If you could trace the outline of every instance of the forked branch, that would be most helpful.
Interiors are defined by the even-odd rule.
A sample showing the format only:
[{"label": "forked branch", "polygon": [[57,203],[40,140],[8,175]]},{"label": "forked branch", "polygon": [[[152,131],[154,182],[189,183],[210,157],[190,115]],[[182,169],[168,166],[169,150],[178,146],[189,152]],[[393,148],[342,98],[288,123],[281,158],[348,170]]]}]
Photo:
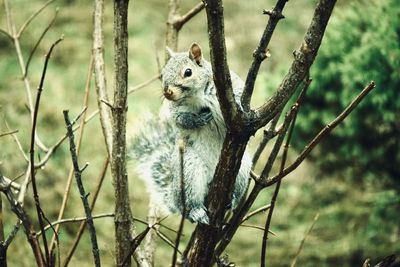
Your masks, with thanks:
[{"label": "forked branch", "polygon": [[372,80],[372,82],[364,88],[361,92],[346,108],[342,113],[331,122],[322,129],[304,149],[293,163],[278,174],[268,179],[264,184],[264,186],[269,186],[274,184],[286,176],[291,172],[296,169],[311,152],[323,138],[327,136],[330,132],[346,118],[357,106],[370,91],[375,88],[375,84]]}]

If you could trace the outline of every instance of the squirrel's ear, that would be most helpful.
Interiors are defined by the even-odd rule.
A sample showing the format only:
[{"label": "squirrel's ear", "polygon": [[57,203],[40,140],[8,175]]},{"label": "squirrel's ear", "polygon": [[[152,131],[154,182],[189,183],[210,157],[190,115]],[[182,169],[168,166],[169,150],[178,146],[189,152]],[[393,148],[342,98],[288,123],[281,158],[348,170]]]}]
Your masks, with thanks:
[{"label": "squirrel's ear", "polygon": [[166,51],[168,58],[168,59],[175,55],[175,53],[172,49],[167,46],[166,47]]},{"label": "squirrel's ear", "polygon": [[189,55],[190,59],[194,60],[197,64],[201,66],[202,59],[202,55],[201,48],[197,43],[193,43],[190,48],[189,51]]}]

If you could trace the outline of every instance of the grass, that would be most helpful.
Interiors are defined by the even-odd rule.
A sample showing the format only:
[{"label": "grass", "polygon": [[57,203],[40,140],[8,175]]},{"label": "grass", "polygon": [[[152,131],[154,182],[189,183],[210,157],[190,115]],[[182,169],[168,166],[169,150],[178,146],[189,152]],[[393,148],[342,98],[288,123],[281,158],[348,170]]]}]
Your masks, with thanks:
[{"label": "grass", "polygon": [[[321,179],[311,163],[306,163],[283,183],[271,229],[278,235],[269,239],[268,266],[288,266],[316,213],[322,214],[314,229],[307,238],[297,266],[361,266],[363,259],[367,257],[377,258],[400,251],[398,229],[395,225],[397,203],[384,203],[384,195],[396,193],[368,180],[361,184],[342,177]],[[62,115],[62,109],[70,109],[70,116],[74,118],[82,109],[85,82],[91,51],[92,12],[93,7],[90,1],[59,0],[44,11],[28,28],[21,40],[25,58],[53,14],[57,5],[60,10],[56,22],[41,44],[31,64],[29,73],[32,89],[36,88],[40,77],[45,54],[53,41],[63,34],[65,39],[55,50],[49,66],[39,116],[38,132],[46,145],[52,145],[65,131]],[[152,77],[157,73],[156,54],[163,55],[165,23],[167,15],[167,1],[153,0],[149,1],[132,1],[130,7],[129,85],[134,86]],[[310,18],[315,0],[290,1],[285,11],[286,19],[280,22],[270,47],[272,57],[262,65],[252,104],[256,106],[261,104],[279,83],[291,61],[292,51],[298,47]],[[261,13],[262,9],[271,7],[275,1],[237,1],[225,2],[227,47],[230,67],[244,78],[251,61],[251,56],[267,20]],[[17,129],[24,151],[28,152],[30,127],[29,114],[25,106],[27,102],[19,68],[13,48],[0,34],[0,132],[6,132],[5,121],[10,124],[11,129]],[[68,144],[64,143],[44,168],[38,172],[37,178],[44,211],[51,221],[56,219],[67,177],[71,165]],[[100,124],[97,117],[86,126],[79,162],[91,162],[83,177],[87,192],[93,192],[106,155]],[[231,260],[239,266],[258,266],[262,231],[250,228],[241,228],[227,251]],[[128,129],[134,129],[146,112],[156,113],[161,103],[160,83],[156,81],[146,88],[129,96]],[[25,170],[26,165],[12,138],[8,136],[0,138],[0,171],[12,179]],[[185,50],[193,41],[200,42],[208,59],[206,19],[204,11],[184,27],[180,35],[179,50]],[[114,236],[113,219],[108,218],[95,221],[103,266],[114,266]],[[129,163],[130,195],[134,216],[146,219],[148,198],[144,184],[138,180],[134,171],[134,163]],[[9,266],[32,266],[33,258],[23,232],[19,231],[8,252]],[[112,1],[106,1],[104,23],[106,62],[109,92],[113,88]],[[10,1],[17,26],[21,25],[25,19],[46,1]],[[114,195],[110,177],[108,172],[94,214],[113,211]],[[93,266],[89,237],[86,232],[69,266]],[[78,226],[74,224],[62,225],[59,237],[61,258],[65,257]],[[78,217],[84,214],[77,190],[74,183],[65,217]],[[169,265],[173,251],[162,241],[157,239],[156,266]],[[7,203],[3,200],[5,229],[6,234],[12,229],[15,219]],[[270,202],[271,189],[261,194],[254,205],[254,209]],[[30,192],[26,198],[25,209],[35,219],[33,199]],[[89,108],[89,113],[96,109],[97,104],[92,80]],[[177,229],[180,216],[173,215],[166,219],[165,224]],[[195,226],[186,221],[182,249]],[[266,214],[251,218],[249,224],[264,225]],[[4,9],[0,9],[0,28],[6,29]],[[194,5],[196,1],[182,1],[183,12]],[[253,152],[259,138],[258,134],[249,145]],[[379,227],[383,217],[387,220],[385,227]],[[137,224],[138,231],[144,229],[144,225]],[[175,235],[166,231],[167,235],[173,240]],[[291,159],[297,152],[292,151]]]}]

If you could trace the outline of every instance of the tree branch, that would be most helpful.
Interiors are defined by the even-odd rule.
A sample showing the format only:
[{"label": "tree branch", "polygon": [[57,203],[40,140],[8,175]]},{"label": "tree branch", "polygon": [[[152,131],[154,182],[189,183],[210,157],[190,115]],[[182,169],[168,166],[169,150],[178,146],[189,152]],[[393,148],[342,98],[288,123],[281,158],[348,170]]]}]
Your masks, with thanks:
[{"label": "tree branch", "polygon": [[[44,214],[41,207],[40,202],[38,191],[36,184],[35,169],[35,165],[34,161],[35,155],[34,144],[35,146],[36,127],[40,101],[41,95],[43,88],[46,73],[49,60],[52,52],[54,48],[58,43],[62,41],[62,37],[52,44],[52,45],[46,56],[42,74],[40,82],[38,89],[36,100],[33,113],[33,118],[31,135],[30,152],[30,170],[32,186],[33,193],[39,224],[41,230],[42,232],[44,228],[43,217],[44,219]],[[50,264],[50,256],[47,243],[46,235],[42,236],[46,259],[46,264]]]},{"label": "tree branch", "polygon": [[[88,69],[85,86],[85,92],[84,96],[83,105],[85,108],[82,114],[82,120],[80,121],[79,130],[76,147],[78,157],[79,156],[82,139],[85,126],[85,121],[87,114],[87,109],[89,102],[90,82],[92,77],[93,71],[93,56],[91,56],[89,64]],[[64,192],[62,202],[57,219],[60,220],[63,218],[67,203],[69,196],[71,186],[74,172],[73,166],[71,166],[68,176],[67,181]],[[52,254],[55,247],[56,235],[59,230],[59,225],[56,225],[55,229],[55,233],[52,238],[50,245],[50,254]]]},{"label": "tree branch", "polygon": [[371,90],[375,88],[375,84],[373,81],[362,90],[362,91],[346,108],[340,115],[321,130],[314,138],[305,148],[291,165],[286,168],[280,173],[268,179],[262,184],[265,186],[270,186],[274,184],[286,176],[298,167],[302,162],[310,153],[321,140],[325,137],[339,124],[353,111],[362,100]]},{"label": "tree branch", "polygon": [[179,31],[184,25],[187,22],[195,16],[205,8],[203,7],[205,7],[203,2],[200,2],[185,14],[175,19],[174,24],[175,29],[176,29]]},{"label": "tree branch", "polygon": [[[204,2],[199,3],[190,10],[184,15],[180,15],[179,8],[180,10],[180,0],[169,0],[169,10],[167,22],[166,39],[166,46],[170,48],[174,51],[177,51],[178,43],[179,32],[184,25],[204,8]],[[166,60],[168,60],[168,52],[166,55]]]},{"label": "tree branch", "polygon": [[283,18],[282,11],[285,5],[288,0],[278,0],[275,6],[272,10],[267,13],[270,17],[267,25],[260,40],[259,44],[253,55],[254,58],[251,66],[248,72],[242,97],[241,102],[243,108],[246,113],[250,110],[250,103],[255,83],[261,63],[267,56],[267,48],[277,24]]},{"label": "tree branch", "polygon": [[14,195],[10,189],[11,185],[0,172],[0,191],[5,194],[13,212],[17,215],[18,219],[21,220],[28,242],[30,245],[33,253],[35,257],[36,262],[39,267],[45,267],[45,261],[40,246],[38,239],[36,237],[36,233],[30,219],[20,203],[15,199]]},{"label": "tree branch", "polygon": [[225,42],[224,27],[223,5],[221,0],[213,1],[209,0],[205,1],[206,5],[206,9],[208,26],[208,32],[210,47],[211,63],[214,76],[214,82],[217,90],[217,94],[223,116],[228,129],[238,134],[242,132],[243,129],[242,114],[235,100],[232,87],[232,83],[229,69],[227,61],[227,55]]},{"label": "tree branch", "polygon": [[[8,0],[4,0],[4,3],[9,35],[12,37],[19,64],[23,78],[26,94],[28,102],[29,111],[31,115],[31,124],[33,121],[33,112],[34,110],[31,89],[30,82],[28,78],[25,74],[25,64],[22,52],[19,38],[16,37],[17,35],[14,23],[10,9],[9,5]],[[47,153],[48,149],[42,142],[36,132],[35,142],[37,146]]]},{"label": "tree branch", "polygon": [[[115,214],[116,260],[116,265],[120,266],[130,253],[131,238],[138,235],[133,231],[134,227],[132,214],[130,206],[128,180],[126,168],[126,119],[127,105],[128,51],[128,31],[127,27],[128,17],[128,0],[114,0],[114,69],[115,75],[114,96],[114,100],[112,112],[112,127],[111,170],[115,194]],[[142,254],[142,252],[138,247],[135,251],[134,256],[139,265],[149,266]],[[130,256],[126,263],[127,267],[131,265]]]},{"label": "tree branch", "polygon": [[49,5],[55,1],[56,0],[49,0],[40,8],[27,19],[21,27],[17,34],[16,34],[15,38],[19,39],[25,30],[33,20],[34,19]]},{"label": "tree branch", "polygon": [[282,110],[301,82],[306,76],[317,54],[319,48],[328,22],[336,2],[336,0],[319,0],[310,25],[304,38],[304,40],[301,46],[295,53],[295,58],[287,74],[275,93],[270,99],[255,111],[254,118],[251,118],[251,124],[254,129],[258,129],[270,121],[276,114]]},{"label": "tree branch", "polygon": [[[311,82],[311,79],[307,79],[305,82],[304,87],[292,109],[288,116],[289,117],[293,117],[289,120],[285,120],[283,125],[283,129],[279,135],[276,144],[280,143],[279,146],[281,146],[280,138],[282,137],[282,142],[288,128],[289,124],[290,124],[287,137],[286,142],[283,148],[283,153],[280,168],[280,172],[282,172],[285,166],[287,158],[288,151],[296,121],[296,118],[300,107],[305,97],[308,88]],[[265,267],[265,262],[268,236],[271,224],[272,218],[273,213],[278,196],[280,188],[281,182],[279,181],[276,185],[273,195],[271,199],[270,206],[265,224],[264,234],[262,239],[261,258],[261,267]],[[263,179],[268,175],[263,172],[260,179]]]},{"label": "tree branch", "polygon": [[179,249],[180,240],[182,233],[184,225],[184,221],[186,216],[187,211],[186,202],[185,181],[184,176],[184,156],[185,142],[181,139],[180,139],[178,144],[179,148],[180,166],[180,190],[182,206],[182,213],[177,235],[175,243],[175,248],[173,254],[172,262],[171,266],[176,266],[178,247]]},{"label": "tree branch", "polygon": [[[85,216],[86,217],[79,217],[62,219],[52,222],[49,225],[45,226],[44,230],[46,231],[52,227],[57,225],[69,223],[75,223],[85,221],[86,223],[89,219],[89,218]],[[113,213],[103,213],[105,214],[92,215],[91,218],[94,219],[109,217],[113,217],[116,215]],[[42,233],[43,232],[38,232],[37,234],[39,237]]]},{"label": "tree branch", "polygon": [[[79,167],[76,149],[72,127],[68,114],[68,110],[64,110],[63,112],[69,138],[70,144],[70,151],[73,164],[74,168],[75,176],[78,187],[87,219],[87,223],[89,226],[90,235],[92,246],[92,252],[94,257],[95,265],[97,267],[101,267],[99,251],[97,243],[97,238],[93,220],[87,197],[81,178],[82,171]],[[44,233],[44,229],[40,230]],[[45,234],[42,235],[45,236]]]},{"label": "tree branch", "polygon": [[319,217],[319,213],[318,212],[315,216],[311,225],[307,232],[305,234],[301,242],[294,258],[290,266],[291,267],[295,267],[295,266],[297,262],[298,256],[299,256],[304,244],[307,237],[311,232],[315,225]]},{"label": "tree branch", "polygon": [[[85,229],[86,229],[87,221],[83,221],[80,225],[77,233],[73,243],[68,253],[62,266],[67,267],[79,243],[82,235]],[[104,179],[109,165],[109,158],[107,157],[104,164],[99,178],[97,184],[95,191],[94,189],[94,194],[92,195],[92,199],[90,205],[90,209],[93,210],[95,206],[100,190],[103,184]]]},{"label": "tree branch", "polygon": [[98,106],[100,114],[100,120],[103,131],[102,131],[104,136],[107,150],[110,158],[112,153],[112,117],[110,109],[101,102],[102,99],[108,101],[109,103],[109,99],[107,91],[106,77],[105,73],[104,52],[104,40],[102,24],[103,24],[104,0],[96,0],[95,3],[93,23],[94,23],[93,36],[93,51],[94,63],[95,83],[96,87],[97,97]]},{"label": "tree branch", "polygon": [[5,133],[0,133],[0,137],[7,136],[8,135],[12,135],[16,133],[18,133],[19,130],[12,130],[14,131],[3,132]]},{"label": "tree branch", "polygon": [[57,18],[58,10],[57,8],[56,11],[52,19],[45,29],[44,30],[35,44],[29,55],[28,59],[25,66],[24,75],[23,79],[24,78],[28,75],[29,66],[32,58],[42,40],[50,28],[51,28]]}]

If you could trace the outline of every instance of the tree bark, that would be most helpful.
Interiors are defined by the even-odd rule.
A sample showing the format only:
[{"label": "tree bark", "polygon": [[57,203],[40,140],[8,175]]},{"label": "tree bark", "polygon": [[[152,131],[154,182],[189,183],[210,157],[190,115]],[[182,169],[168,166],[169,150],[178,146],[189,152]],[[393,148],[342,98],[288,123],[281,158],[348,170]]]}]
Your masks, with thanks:
[{"label": "tree bark", "polygon": [[[208,198],[209,202],[208,208],[210,221],[209,225],[198,225],[188,249],[188,266],[210,266],[214,259],[214,250],[222,231],[222,225],[226,207],[229,202],[237,173],[240,167],[242,157],[249,139],[256,131],[265,125],[281,111],[306,75],[317,54],[323,35],[336,0],[320,0],[318,4],[303,43],[300,48],[295,54],[295,59],[288,73],[274,95],[262,106],[258,109],[245,112],[239,107],[234,98],[227,60],[224,36],[224,24],[222,0],[207,0],[206,7],[211,57],[211,61],[218,98],[228,131],[214,177],[210,187]],[[250,99],[250,93],[246,98]]]},{"label": "tree bark", "polygon": [[[113,135],[111,168],[115,193],[115,215],[116,255],[116,265],[120,267],[129,253],[132,238],[131,231],[133,227],[133,219],[130,206],[128,184],[126,166],[126,123],[127,101],[127,85],[128,63],[127,59],[128,47],[128,33],[127,28],[128,8],[129,0],[114,0],[114,60],[115,78],[114,101],[112,109],[113,127]],[[125,266],[131,266],[131,262],[129,258]]]}]

